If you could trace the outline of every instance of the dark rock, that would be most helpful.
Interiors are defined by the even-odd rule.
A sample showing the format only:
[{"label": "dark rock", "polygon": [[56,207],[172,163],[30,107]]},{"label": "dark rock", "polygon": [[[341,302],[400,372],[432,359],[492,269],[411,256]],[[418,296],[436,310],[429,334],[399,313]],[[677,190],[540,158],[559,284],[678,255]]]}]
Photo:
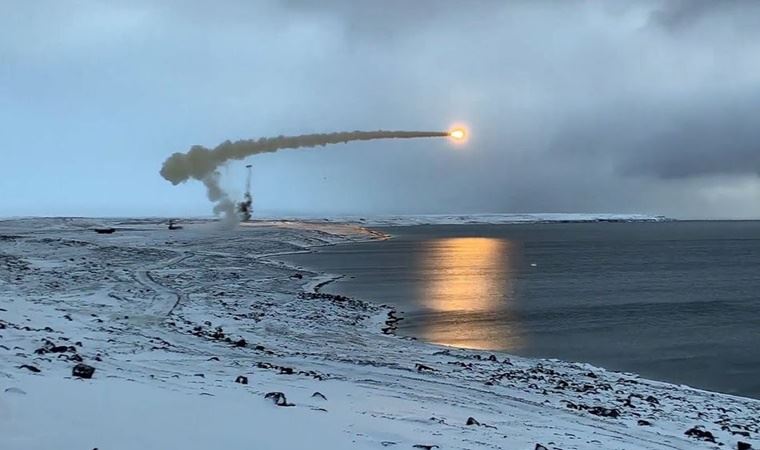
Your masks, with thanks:
[{"label": "dark rock", "polygon": [[24,364],[24,365],[19,366],[19,368],[24,368],[34,373],[38,373],[42,371],[38,368],[34,366]]},{"label": "dark rock", "polygon": [[213,333],[211,334],[211,338],[219,340],[219,339],[223,339],[225,336],[222,327],[217,327]]},{"label": "dark rock", "polygon": [[603,417],[618,418],[620,415],[620,411],[616,409],[611,409],[603,407],[597,406],[595,407],[588,408],[588,412],[591,414]]},{"label": "dark rock", "polygon": [[53,353],[63,353],[69,351],[70,347],[64,346],[52,346],[49,351]]},{"label": "dark rock", "polygon": [[316,398],[320,398],[324,400],[327,400],[326,396],[319,392],[314,392],[311,397]]},{"label": "dark rock", "polygon": [[729,428],[727,428],[727,431],[731,432],[732,435],[737,435],[742,436],[748,438],[750,437],[750,433],[746,431],[742,431],[732,430]]},{"label": "dark rock", "polygon": [[235,379],[235,383],[237,383],[247,385],[248,383],[248,378],[245,376],[240,375]]},{"label": "dark rock", "polygon": [[418,372],[427,371],[435,371],[435,369],[431,367],[418,363],[417,364],[416,362],[415,367]]},{"label": "dark rock", "polygon": [[270,392],[265,395],[265,399],[272,399],[275,405],[285,407],[290,407],[295,405],[287,402],[285,395],[281,392]]},{"label": "dark rock", "polygon": [[413,448],[417,448],[425,450],[431,450],[435,448],[439,448],[439,446],[437,445],[417,444],[415,444],[414,446],[413,444]]},{"label": "dark rock", "polygon": [[220,359],[218,357],[214,356],[215,357],[211,357],[206,360],[208,361],[220,361]]},{"label": "dark rock", "polygon": [[280,374],[284,374],[291,375],[295,372],[294,371],[292,368],[286,367],[280,367]]},{"label": "dark rock", "polygon": [[653,404],[659,404],[659,403],[658,399],[653,396],[650,395],[645,398],[645,402],[646,401]]},{"label": "dark rock", "polygon": [[91,379],[95,371],[94,367],[81,363],[74,366],[72,370],[72,376],[79,378],[87,379]]},{"label": "dark rock", "polygon": [[686,435],[698,439],[714,443],[716,442],[714,435],[710,431],[704,430],[697,426],[696,426],[683,433]]},{"label": "dark rock", "polygon": [[466,425],[470,426],[473,425],[480,425],[480,422],[473,418],[474,417],[469,417],[466,422]]},{"label": "dark rock", "polygon": [[534,450],[548,450],[548,448],[542,445],[537,443],[534,448]]},{"label": "dark rock", "polygon": [[651,422],[647,421],[648,420],[639,419],[637,423],[640,426],[650,426],[652,425]]},{"label": "dark rock", "polygon": [[737,444],[737,450],[750,450],[752,449],[752,445],[749,443],[748,443],[742,441],[738,441]]},{"label": "dark rock", "polygon": [[241,338],[241,339],[235,342],[234,345],[236,347],[246,347],[247,343],[245,340]]}]

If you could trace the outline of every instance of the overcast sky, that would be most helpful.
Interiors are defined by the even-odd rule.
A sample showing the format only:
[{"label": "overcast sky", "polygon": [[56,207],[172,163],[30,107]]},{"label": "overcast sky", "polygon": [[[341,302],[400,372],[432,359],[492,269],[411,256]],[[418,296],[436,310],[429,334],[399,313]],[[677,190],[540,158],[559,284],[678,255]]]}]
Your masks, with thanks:
[{"label": "overcast sky", "polygon": [[[210,215],[211,207],[197,181],[173,187],[157,173],[166,157],[196,144],[215,146],[223,140],[346,130],[437,130],[461,121],[469,126],[472,139],[461,149],[439,139],[353,143],[310,150],[291,150],[253,157],[255,208],[273,213],[316,214],[531,212],[637,212],[684,218],[759,218],[760,209],[760,2],[664,1],[617,2],[391,1],[326,0],[258,1],[0,1],[0,151],[3,175],[0,179],[0,215]],[[236,162],[223,170],[224,182],[235,195],[243,193],[245,162]]]}]

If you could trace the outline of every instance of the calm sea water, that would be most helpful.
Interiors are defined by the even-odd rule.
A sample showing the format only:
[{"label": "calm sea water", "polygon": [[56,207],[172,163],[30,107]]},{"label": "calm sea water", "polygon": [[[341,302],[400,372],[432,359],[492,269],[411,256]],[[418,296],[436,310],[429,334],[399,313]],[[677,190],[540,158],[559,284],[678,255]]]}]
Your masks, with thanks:
[{"label": "calm sea water", "polygon": [[404,312],[399,333],[437,343],[468,348],[500,350],[520,355],[588,362],[610,369],[635,372],[653,378],[706,389],[760,398],[760,222],[674,222],[666,223],[422,226],[379,229],[395,237],[383,242],[358,243],[325,248],[313,254],[288,257],[289,261],[318,270],[347,275],[344,279],[328,286],[326,290],[372,301],[393,304]]}]

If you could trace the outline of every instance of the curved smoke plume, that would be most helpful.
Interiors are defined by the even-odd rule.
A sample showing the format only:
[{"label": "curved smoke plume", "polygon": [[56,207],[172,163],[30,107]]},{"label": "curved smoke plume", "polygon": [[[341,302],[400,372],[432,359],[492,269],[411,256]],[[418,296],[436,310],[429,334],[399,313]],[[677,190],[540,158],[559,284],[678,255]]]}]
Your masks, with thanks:
[{"label": "curved smoke plume", "polygon": [[353,141],[381,139],[401,139],[450,136],[448,132],[436,131],[380,131],[360,131],[313,134],[244,140],[226,141],[212,149],[197,145],[192,147],[187,153],[174,153],[163,164],[160,174],[167,180],[176,185],[192,178],[203,182],[206,187],[209,200],[215,203],[214,212],[218,215],[222,215],[227,221],[236,222],[235,203],[221,187],[219,181],[220,175],[217,169],[230,160],[241,160],[253,155],[287,149],[322,146]]}]

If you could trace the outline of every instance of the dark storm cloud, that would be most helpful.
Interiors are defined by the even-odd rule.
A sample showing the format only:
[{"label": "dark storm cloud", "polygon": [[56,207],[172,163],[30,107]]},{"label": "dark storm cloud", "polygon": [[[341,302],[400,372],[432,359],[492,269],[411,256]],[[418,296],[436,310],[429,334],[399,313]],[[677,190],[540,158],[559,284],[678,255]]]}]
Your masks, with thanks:
[{"label": "dark storm cloud", "polygon": [[[471,158],[422,149],[391,156],[387,163],[381,153],[323,157],[347,173],[358,171],[356,185],[372,182],[360,174],[371,167],[390,165],[388,173],[377,178],[374,196],[333,192],[331,198],[344,198],[356,208],[364,201],[370,209],[406,212],[487,211],[663,210],[653,198],[669,198],[676,204],[697,202],[694,188],[716,189],[714,182],[687,180],[709,177],[756,175],[760,170],[760,128],[752,111],[760,111],[760,67],[755,56],[760,49],[759,3],[691,1],[658,1],[631,3],[521,2],[400,1],[375,2],[290,0],[281,11],[306,23],[317,20],[331,28],[339,40],[322,59],[327,75],[346,82],[324,92],[335,104],[326,114],[340,122],[348,113],[368,126],[395,118],[394,126],[429,126],[459,118],[470,122],[474,132]],[[679,206],[665,212],[678,214]]]},{"label": "dark storm cloud", "polygon": [[[740,71],[760,70],[754,55],[760,35],[760,2],[695,0],[642,2],[637,4],[573,5],[539,2],[513,2],[507,6],[499,2],[462,3],[458,2],[390,2],[368,5],[362,2],[332,0],[318,3],[296,0],[288,2],[290,8],[335,15],[352,35],[375,37],[385,32],[391,40],[383,44],[402,52],[431,29],[462,38],[438,41],[469,66],[471,79],[480,84],[485,77],[491,84],[485,87],[500,91],[496,79],[505,84],[519,83],[546,95],[545,99],[528,98],[541,112],[537,114],[544,125],[543,132],[554,136],[549,146],[534,146],[531,150],[594,170],[600,159],[619,176],[647,176],[668,179],[715,175],[760,174],[760,122],[754,112],[760,110],[760,78]],[[609,22],[613,44],[585,41],[596,33],[583,30],[589,20]],[[624,18],[639,13],[643,18],[639,26],[627,25]],[[488,30],[486,40],[475,39],[479,31],[472,26]],[[484,117],[487,126],[495,129],[494,117]],[[494,101],[514,101],[506,94]],[[534,76],[533,83],[526,83],[525,76]],[[554,64],[552,57],[567,58]],[[615,98],[608,103],[603,97]]]},{"label": "dark storm cloud", "polygon": [[[460,120],[472,127],[472,138],[466,148],[455,150],[439,142],[365,143],[319,151],[258,156],[253,184],[259,208],[299,213],[402,213],[579,211],[648,212],[680,216],[760,216],[759,137],[760,79],[760,2],[643,0],[634,2],[532,1],[362,1],[350,0],[224,1],[133,1],[21,4],[0,21],[0,120],[0,130],[14,148],[50,149],[41,159],[56,162],[52,173],[100,164],[102,149],[107,144],[113,168],[131,166],[136,178],[122,183],[142,190],[139,194],[124,186],[104,197],[123,195],[147,205],[157,197],[196,206],[199,214],[208,209],[186,185],[170,190],[155,172],[166,156],[194,145],[215,145],[220,141],[354,129],[440,129]],[[235,186],[237,165],[222,169],[222,182]],[[100,182],[107,187],[121,175],[116,168]],[[93,192],[83,182],[82,197]],[[13,167],[33,167],[36,160]],[[17,162],[28,153],[14,152]],[[20,182],[34,178],[30,171]]]},{"label": "dark storm cloud", "polygon": [[707,22],[725,21],[733,27],[743,28],[760,26],[760,20],[757,15],[760,11],[760,2],[752,0],[731,0],[723,1],[701,0],[671,0],[660,3],[651,13],[652,24],[673,31],[682,31],[703,25]]},{"label": "dark storm cloud", "polygon": [[[760,122],[756,113],[760,108],[760,94],[750,97],[701,105],[693,110],[681,111],[661,118],[668,126],[644,117],[638,122],[642,128],[652,127],[639,133],[647,138],[638,140],[635,135],[629,136],[622,148],[627,150],[621,164],[621,173],[626,174],[650,174],[664,178],[679,178],[704,175],[760,174]],[[637,146],[630,146],[631,142],[637,142]]]},{"label": "dark storm cloud", "polygon": [[760,175],[760,122],[756,113],[760,108],[760,91],[737,98],[697,99],[674,105],[639,105],[619,111],[607,111],[572,121],[565,131],[558,134],[552,147],[552,152],[566,156],[595,158],[610,161],[621,176],[649,176],[667,179],[672,179],[711,175]]}]

